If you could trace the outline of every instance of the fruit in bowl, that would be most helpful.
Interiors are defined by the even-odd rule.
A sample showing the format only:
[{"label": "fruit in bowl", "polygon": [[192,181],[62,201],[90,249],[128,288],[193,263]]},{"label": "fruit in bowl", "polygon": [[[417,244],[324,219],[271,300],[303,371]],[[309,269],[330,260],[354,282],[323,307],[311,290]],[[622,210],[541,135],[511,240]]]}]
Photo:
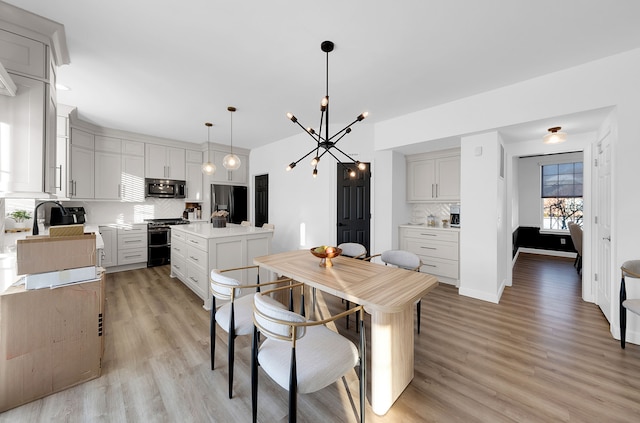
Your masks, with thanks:
[{"label": "fruit in bowl", "polygon": [[322,259],[320,263],[320,267],[332,267],[333,265],[330,259],[336,257],[340,255],[342,251],[339,247],[327,246],[322,245],[324,246],[319,246],[311,249],[310,251],[313,255]]}]

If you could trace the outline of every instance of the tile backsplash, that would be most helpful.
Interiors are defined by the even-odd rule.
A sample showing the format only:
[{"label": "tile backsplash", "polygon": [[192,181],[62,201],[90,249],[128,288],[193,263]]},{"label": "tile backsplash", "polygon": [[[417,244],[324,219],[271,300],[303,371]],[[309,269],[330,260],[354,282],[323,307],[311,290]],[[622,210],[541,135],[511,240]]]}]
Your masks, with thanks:
[{"label": "tile backsplash", "polygon": [[434,215],[436,220],[436,227],[442,227],[442,220],[446,219],[448,220],[450,216],[450,205],[459,203],[414,203],[412,205],[410,223],[413,224],[426,224],[429,215]]}]

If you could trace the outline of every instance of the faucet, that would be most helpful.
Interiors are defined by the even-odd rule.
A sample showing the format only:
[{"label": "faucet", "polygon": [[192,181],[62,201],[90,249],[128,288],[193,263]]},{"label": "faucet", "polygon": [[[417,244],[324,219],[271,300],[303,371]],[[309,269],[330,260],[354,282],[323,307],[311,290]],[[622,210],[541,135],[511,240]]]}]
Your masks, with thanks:
[{"label": "faucet", "polygon": [[36,206],[36,207],[34,211],[34,215],[32,231],[32,235],[38,235],[39,233],[38,225],[37,220],[37,212],[40,206],[47,203],[51,203],[54,204],[61,209],[62,215],[66,216],[67,215],[67,211],[59,202],[53,201],[45,201],[40,203]]}]

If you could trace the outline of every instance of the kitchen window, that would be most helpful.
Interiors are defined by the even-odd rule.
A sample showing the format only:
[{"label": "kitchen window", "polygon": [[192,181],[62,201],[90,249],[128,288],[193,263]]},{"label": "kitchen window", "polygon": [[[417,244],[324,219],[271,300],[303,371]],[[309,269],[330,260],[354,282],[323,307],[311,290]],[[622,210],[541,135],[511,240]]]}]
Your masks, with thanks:
[{"label": "kitchen window", "polygon": [[553,230],[568,231],[568,224],[571,221],[581,225],[583,218],[583,162],[578,162],[541,165],[541,176],[542,230]]}]

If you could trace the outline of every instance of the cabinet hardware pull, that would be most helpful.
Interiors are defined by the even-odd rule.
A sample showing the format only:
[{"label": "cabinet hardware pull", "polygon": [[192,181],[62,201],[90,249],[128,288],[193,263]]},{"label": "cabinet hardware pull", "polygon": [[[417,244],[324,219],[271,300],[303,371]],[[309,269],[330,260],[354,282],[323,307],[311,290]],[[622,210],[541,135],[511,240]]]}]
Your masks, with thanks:
[{"label": "cabinet hardware pull", "polygon": [[419,235],[430,236],[437,236],[437,234],[426,233],[422,233]]},{"label": "cabinet hardware pull", "polygon": [[57,166],[56,167],[59,171],[59,178],[60,182],[59,187],[57,184],[56,187],[57,189],[62,190],[62,165]]},{"label": "cabinet hardware pull", "polygon": [[435,247],[431,247],[421,246],[420,248],[424,249],[437,250],[437,248]]},{"label": "cabinet hardware pull", "polygon": [[200,261],[198,259],[192,256],[190,256],[190,260],[191,259],[195,261]]},{"label": "cabinet hardware pull", "polygon": [[137,255],[126,255],[125,257],[126,259],[140,257],[142,256],[139,254],[135,254]]},{"label": "cabinet hardware pull", "polygon": [[423,266],[434,267],[438,267],[435,265],[423,263]]},{"label": "cabinet hardware pull", "polygon": [[192,277],[189,277],[191,280],[197,283],[198,281],[198,280]]}]

